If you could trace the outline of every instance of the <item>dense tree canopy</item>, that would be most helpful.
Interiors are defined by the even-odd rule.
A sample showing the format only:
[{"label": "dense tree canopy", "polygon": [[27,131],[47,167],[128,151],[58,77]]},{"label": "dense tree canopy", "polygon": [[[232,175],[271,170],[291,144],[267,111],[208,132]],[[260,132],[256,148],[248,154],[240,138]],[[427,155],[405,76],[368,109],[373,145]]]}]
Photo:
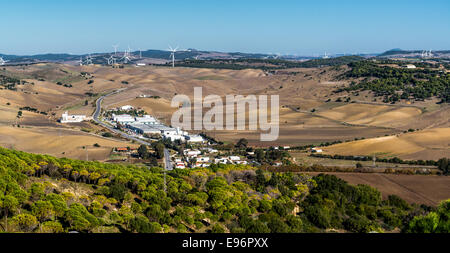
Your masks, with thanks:
[{"label": "dense tree canopy", "polygon": [[317,232],[339,229],[355,232],[386,231],[399,228],[406,232],[448,232],[449,205],[446,201],[436,210],[409,204],[394,195],[383,201],[380,192],[366,185],[352,186],[334,176],[320,175],[313,177],[304,174],[271,172],[242,165],[217,165],[207,168],[171,171],[167,173],[165,188],[162,168],[122,165],[74,160],[64,158],[60,159],[45,155],[38,155],[0,148],[0,229],[9,232],[31,232],[56,233],[73,231],[86,232],[130,232],[143,233],[178,232],[251,233]]}]

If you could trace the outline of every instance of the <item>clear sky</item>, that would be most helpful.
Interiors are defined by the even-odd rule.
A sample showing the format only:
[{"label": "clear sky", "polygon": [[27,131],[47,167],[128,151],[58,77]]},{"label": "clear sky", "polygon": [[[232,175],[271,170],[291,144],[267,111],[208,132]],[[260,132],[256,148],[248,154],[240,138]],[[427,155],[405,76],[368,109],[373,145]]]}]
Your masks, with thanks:
[{"label": "clear sky", "polygon": [[411,49],[450,49],[450,0],[428,0],[424,1],[408,0],[361,0],[357,1],[343,0],[290,1],[276,0],[271,1],[261,0],[171,0],[167,1],[109,0],[0,0],[0,53],[12,54],[61,53],[85,53],[114,51],[111,45],[119,43],[122,50],[129,45],[133,49],[167,49],[168,45],[207,50],[311,55],[329,53],[380,52],[394,48]]}]

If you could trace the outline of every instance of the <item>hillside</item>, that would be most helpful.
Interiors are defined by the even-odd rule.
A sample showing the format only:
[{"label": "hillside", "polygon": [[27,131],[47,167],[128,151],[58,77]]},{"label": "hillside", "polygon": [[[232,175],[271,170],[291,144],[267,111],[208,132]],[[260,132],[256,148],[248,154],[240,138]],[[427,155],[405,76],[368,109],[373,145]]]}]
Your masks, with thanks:
[{"label": "hillside", "polygon": [[[443,202],[437,209],[410,204],[395,196],[391,196],[385,201],[381,201],[381,194],[375,189],[365,185],[351,186],[334,176],[326,175],[311,176],[288,173],[271,173],[247,167],[224,165],[201,169],[172,171],[167,173],[165,187],[162,169],[117,165],[56,158],[45,155],[38,155],[0,148],[0,191],[1,229],[6,232],[31,232],[54,233],[73,231],[97,233],[108,232],[136,232],[140,233],[173,232],[200,232],[265,233],[347,231],[358,232],[401,230],[405,232],[448,232],[448,217],[450,210],[450,202]],[[431,216],[436,217],[435,225],[422,223]]]}]

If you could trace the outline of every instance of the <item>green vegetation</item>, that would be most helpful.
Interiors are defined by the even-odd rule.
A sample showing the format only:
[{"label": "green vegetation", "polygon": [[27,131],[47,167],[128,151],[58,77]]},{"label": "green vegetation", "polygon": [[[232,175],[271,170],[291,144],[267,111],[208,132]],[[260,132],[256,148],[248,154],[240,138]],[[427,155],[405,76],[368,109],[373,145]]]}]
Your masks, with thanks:
[{"label": "green vegetation", "polygon": [[[346,78],[365,78],[358,83],[353,81],[350,86],[345,88],[340,88],[335,92],[340,92],[345,91],[349,92],[353,91],[368,90],[372,91],[376,97],[383,97],[383,102],[388,103],[394,103],[402,100],[410,100],[412,99],[421,101],[428,98],[435,97],[441,98],[441,103],[446,103],[450,102],[450,74],[427,68],[421,69],[422,68],[412,69],[398,68],[387,66],[383,66],[379,64],[385,62],[363,61],[348,64],[351,69],[342,76]],[[396,64],[402,64],[398,62]]]},{"label": "green vegetation", "polygon": [[194,79],[198,80],[226,80],[227,78],[223,76],[211,75],[207,75],[209,76],[201,76]]},{"label": "green vegetation", "polygon": [[2,86],[6,89],[13,90],[17,90],[16,85],[20,85],[22,81],[16,78],[3,75],[0,75],[0,86]]},{"label": "green vegetation", "polygon": [[[245,166],[225,165],[213,165],[209,168],[169,171],[166,176],[166,188],[162,169],[74,160],[65,158],[59,159],[45,155],[38,155],[0,148],[0,230],[8,232],[30,232],[55,233],[72,231],[87,232],[136,232],[141,233],[180,232],[249,233],[320,232],[330,229],[340,229],[353,232],[364,232],[390,230],[399,228],[406,232],[449,232],[449,201],[445,202],[437,209],[409,204],[394,195],[383,201],[380,192],[366,185],[351,186],[342,180],[330,175],[309,176],[301,174],[270,172]],[[427,229],[429,219],[433,230]]]},{"label": "green vegetation", "polygon": [[113,134],[109,132],[106,132],[101,135],[104,137],[105,137],[109,138],[115,136]]},{"label": "green vegetation", "polygon": [[428,213],[427,215],[416,216],[409,224],[409,225],[406,229],[407,232],[414,233],[448,233],[450,230],[450,199],[441,203],[438,207],[436,211]]},{"label": "green vegetation", "polygon": [[105,117],[112,117],[113,114],[118,115],[128,114],[135,117],[141,117],[147,114],[144,110],[130,109],[132,110],[122,110],[119,109],[115,110],[109,110],[106,112],[104,114]]},{"label": "green vegetation", "polygon": [[311,68],[325,66],[338,66],[347,64],[363,60],[364,58],[357,56],[344,56],[340,57],[325,59],[314,59],[302,62],[297,61],[293,61],[278,59],[244,59],[222,60],[196,60],[188,59],[176,64],[179,67],[207,68],[220,69],[231,69],[235,70],[250,69],[273,70],[279,69],[296,68]]}]

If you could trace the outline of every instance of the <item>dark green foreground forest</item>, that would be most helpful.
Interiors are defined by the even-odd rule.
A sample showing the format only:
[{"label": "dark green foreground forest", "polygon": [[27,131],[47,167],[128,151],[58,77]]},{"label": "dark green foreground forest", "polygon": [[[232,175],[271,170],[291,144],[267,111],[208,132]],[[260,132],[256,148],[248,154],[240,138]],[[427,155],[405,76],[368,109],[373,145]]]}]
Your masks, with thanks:
[{"label": "dark green foreground forest", "polygon": [[209,168],[171,171],[167,173],[165,183],[163,169],[62,159],[44,155],[38,155],[0,148],[0,232],[26,232],[57,233],[74,231],[99,233],[106,232],[136,232],[140,233],[181,232],[281,233],[290,232],[369,232],[373,231],[382,232],[398,231],[405,232],[450,232],[450,201],[443,202],[437,207],[411,205],[395,195],[382,200],[380,192],[366,185],[352,186],[334,176],[321,174],[315,177],[291,173],[274,173],[243,166],[222,165]]}]

